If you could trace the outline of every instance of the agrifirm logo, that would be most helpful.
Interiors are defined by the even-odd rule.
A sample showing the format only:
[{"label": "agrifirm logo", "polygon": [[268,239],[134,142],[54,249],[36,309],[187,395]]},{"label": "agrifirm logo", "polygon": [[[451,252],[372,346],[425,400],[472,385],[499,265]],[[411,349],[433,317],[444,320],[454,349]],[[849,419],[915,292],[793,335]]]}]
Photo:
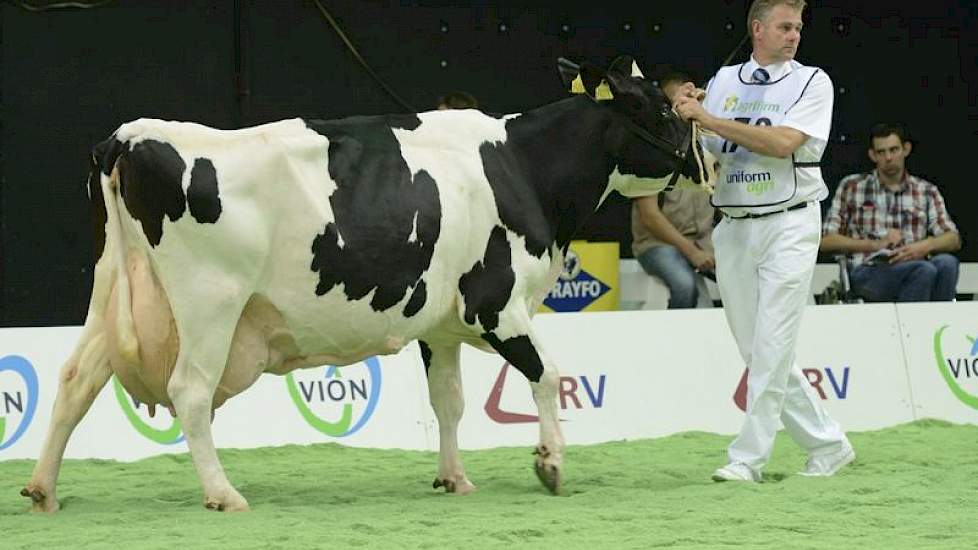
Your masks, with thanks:
[{"label": "agrifirm logo", "polygon": [[117,377],[113,376],[113,384],[115,396],[120,407],[126,417],[138,433],[150,440],[161,445],[175,445],[185,440],[179,420],[171,415],[168,410],[164,408],[165,413],[161,413],[157,419],[155,406],[147,406],[129,395],[119,381]]},{"label": "agrifirm logo", "polygon": [[569,248],[563,262],[563,269],[554,286],[543,301],[544,305],[557,312],[580,311],[609,291],[610,287],[583,269],[580,256]]},{"label": "agrifirm logo", "polygon": [[971,335],[945,324],[935,332],[933,339],[933,350],[938,369],[951,391],[961,402],[970,407],[978,409],[978,339],[978,335]]},{"label": "agrifirm logo", "polygon": [[[571,409],[595,409],[602,408],[605,396],[606,374],[601,374],[595,378],[582,375],[577,377],[567,376],[561,376],[558,393],[560,409],[564,411]],[[498,423],[504,424],[521,423],[531,423],[539,421],[537,415],[515,412],[503,408],[501,404],[506,383],[507,374],[510,369],[509,363],[505,363],[500,371],[484,406],[484,410],[489,418]],[[518,374],[524,387],[528,388],[525,378]]]},{"label": "agrifirm logo", "polygon": [[[827,367],[823,368],[806,368],[802,370],[808,382],[822,400],[847,400],[849,386],[850,366],[845,366],[840,368]],[[733,398],[735,405],[742,411],[746,412],[748,387],[747,382],[749,369],[745,369],[736,389]]]},{"label": "agrifirm logo", "polygon": [[781,106],[776,103],[770,103],[759,100],[746,102],[740,101],[739,97],[735,96],[728,96],[724,102],[724,112],[743,113],[781,113]]},{"label": "agrifirm logo", "polygon": [[356,433],[367,423],[377,407],[380,395],[382,380],[379,359],[371,357],[360,363],[340,368],[328,366],[291,372],[285,377],[289,394],[300,414],[307,423],[322,434],[332,437],[345,437]]},{"label": "agrifirm logo", "polygon": [[0,451],[13,446],[24,434],[30,425],[35,413],[39,396],[39,387],[36,371],[28,360],[20,356],[11,355],[0,358]]}]

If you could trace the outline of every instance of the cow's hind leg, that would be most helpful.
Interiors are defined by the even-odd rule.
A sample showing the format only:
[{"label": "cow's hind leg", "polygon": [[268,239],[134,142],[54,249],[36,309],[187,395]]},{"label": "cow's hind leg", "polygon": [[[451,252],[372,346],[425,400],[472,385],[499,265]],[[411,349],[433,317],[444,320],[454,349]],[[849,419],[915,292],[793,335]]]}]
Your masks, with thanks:
[{"label": "cow's hind leg", "polygon": [[60,468],[69,437],[111,375],[101,320],[91,314],[74,352],[62,368],[59,378],[59,386],[53,409],[52,418],[43,448],[33,471],[31,479],[21,492],[22,496],[31,497],[33,512],[56,512],[59,508],[56,492],[56,486]]},{"label": "cow's hind leg", "polygon": [[211,425],[214,394],[227,363],[232,338],[243,304],[215,302],[199,295],[194,316],[176,317],[181,344],[173,374],[167,386],[167,391],[182,425],[194,465],[203,487],[205,508],[218,511],[248,511],[248,503],[230,483],[219,460],[212,436]]},{"label": "cow's hind leg", "polygon": [[540,352],[542,348],[536,343],[528,318],[518,314],[508,315],[504,312],[500,317],[500,323],[497,328],[481,336],[514,367],[524,374],[530,383],[534,400],[538,409],[540,433],[540,442],[536,450],[535,470],[538,477],[545,487],[555,494],[559,493],[561,484],[561,470],[563,459],[564,441],[559,422],[557,408],[557,396],[559,381],[559,374],[555,366],[546,356]]},{"label": "cow's hind leg", "polygon": [[420,344],[427,375],[430,402],[435,412],[439,426],[439,465],[438,474],[433,484],[434,488],[444,487],[446,492],[464,494],[472,492],[476,487],[466,478],[458,451],[457,434],[458,424],[464,409],[464,401],[461,382],[459,363],[460,344],[428,344],[422,340]]}]

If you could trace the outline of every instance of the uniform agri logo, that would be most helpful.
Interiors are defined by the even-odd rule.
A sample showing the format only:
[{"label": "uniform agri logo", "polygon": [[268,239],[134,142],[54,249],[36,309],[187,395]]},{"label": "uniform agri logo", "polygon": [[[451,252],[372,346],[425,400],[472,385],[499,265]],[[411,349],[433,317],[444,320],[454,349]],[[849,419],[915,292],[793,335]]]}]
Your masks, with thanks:
[{"label": "uniform agri logo", "polygon": [[23,357],[12,355],[0,358],[0,451],[13,446],[24,434],[30,425],[35,413],[39,396],[39,388],[37,374],[30,362]]},{"label": "uniform agri logo", "polygon": [[171,416],[168,411],[156,417],[155,408],[145,407],[144,404],[129,395],[117,378],[113,376],[114,392],[119,405],[126,417],[136,430],[139,433],[148,439],[162,445],[172,445],[180,443],[185,440],[179,420]]},{"label": "uniform agri logo", "polygon": [[379,400],[382,380],[379,359],[371,357],[360,363],[344,367],[327,366],[290,373],[285,377],[289,394],[301,415],[314,429],[330,437],[344,437],[356,433],[367,423],[375,410]]},{"label": "uniform agri logo", "polygon": [[978,410],[978,340],[975,336],[969,335],[948,325],[944,325],[934,333],[933,348],[938,369],[954,395],[965,404]]},{"label": "uniform agri logo", "polygon": [[580,256],[572,250],[568,249],[564,262],[563,269],[554,286],[543,301],[544,305],[557,312],[580,311],[609,291],[610,287],[600,281],[582,268]]},{"label": "uniform agri logo", "polygon": [[[602,408],[605,394],[606,374],[601,374],[596,379],[582,375],[578,377],[566,376],[561,376],[559,388],[559,404],[562,411],[570,409]],[[508,371],[510,367],[509,363],[505,363],[500,371],[484,406],[484,410],[489,418],[498,423],[506,424],[515,423],[530,423],[538,421],[538,416],[504,410],[502,405],[504,389]],[[521,379],[525,388],[525,377]]]}]

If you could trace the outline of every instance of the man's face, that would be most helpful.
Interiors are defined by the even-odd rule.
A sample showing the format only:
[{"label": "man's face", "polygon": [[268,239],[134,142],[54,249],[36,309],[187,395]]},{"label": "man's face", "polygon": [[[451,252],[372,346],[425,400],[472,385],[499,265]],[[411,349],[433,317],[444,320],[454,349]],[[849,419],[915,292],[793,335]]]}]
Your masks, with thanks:
[{"label": "man's face", "polygon": [[901,143],[900,139],[895,133],[883,138],[873,138],[872,143],[872,147],[869,151],[869,155],[871,159],[876,165],[879,172],[889,178],[897,178],[902,176],[905,168],[905,159],[909,155],[911,148],[910,143]]},{"label": "man's face", "polygon": [[763,21],[755,20],[752,25],[754,40],[754,49],[763,52],[764,56],[772,62],[781,62],[790,60],[795,57],[800,42],[802,26],[801,11],[782,4],[774,6]]}]

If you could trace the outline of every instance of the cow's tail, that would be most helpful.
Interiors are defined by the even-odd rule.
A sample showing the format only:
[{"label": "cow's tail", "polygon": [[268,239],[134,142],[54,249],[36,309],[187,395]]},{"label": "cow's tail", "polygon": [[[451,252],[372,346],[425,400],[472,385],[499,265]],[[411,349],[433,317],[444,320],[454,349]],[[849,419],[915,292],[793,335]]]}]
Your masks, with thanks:
[{"label": "cow's tail", "polygon": [[93,311],[104,312],[108,306],[113,284],[115,284],[116,302],[115,330],[118,351],[124,360],[131,363],[138,363],[139,347],[135,332],[131,306],[131,295],[126,262],[126,248],[122,227],[119,204],[121,200],[120,189],[120,171],[116,162],[124,149],[124,145],[113,137],[97,146],[93,151],[92,162],[92,172],[89,183],[95,222],[96,249],[99,256],[97,261],[89,316]]}]

